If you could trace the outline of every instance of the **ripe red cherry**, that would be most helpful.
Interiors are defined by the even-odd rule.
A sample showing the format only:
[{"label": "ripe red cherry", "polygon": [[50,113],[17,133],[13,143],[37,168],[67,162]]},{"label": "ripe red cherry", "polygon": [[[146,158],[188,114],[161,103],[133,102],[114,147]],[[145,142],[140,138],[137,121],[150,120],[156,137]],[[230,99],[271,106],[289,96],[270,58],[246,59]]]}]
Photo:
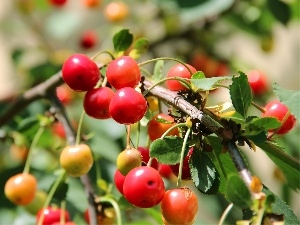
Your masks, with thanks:
[{"label": "ripe red cherry", "polygon": [[170,166],[170,165],[163,164],[159,163],[158,167],[158,171],[162,177],[169,179],[172,176],[173,172]]},{"label": "ripe red cherry", "polygon": [[[38,214],[37,212],[36,221],[38,225],[39,220],[42,215],[44,215],[43,221],[42,225],[52,225],[53,223],[60,222],[60,218],[62,214],[62,210],[59,208],[57,208],[49,206],[48,208],[39,210]],[[70,217],[68,211],[65,210],[64,213],[64,218],[66,222],[70,221]]]},{"label": "ripe red cherry", "polygon": [[[139,146],[137,149],[141,154],[142,158],[142,161],[146,166],[150,158],[150,155],[149,148]],[[153,169],[158,169],[158,163],[156,159],[154,158],[151,163],[151,167],[155,168]]]},{"label": "ripe red cherry", "polygon": [[227,64],[225,63],[227,62],[218,62],[214,73],[215,73],[215,76],[220,77],[220,76],[224,76],[228,74],[229,74],[229,69]]},{"label": "ripe red cherry", "polygon": [[84,32],[81,37],[80,42],[80,46],[85,49],[89,49],[94,47],[97,43],[97,35],[95,31],[91,30],[88,30]]},{"label": "ripe red cherry", "polygon": [[125,176],[121,174],[121,173],[117,168],[114,175],[114,182],[116,186],[116,187],[121,194],[123,194],[123,185],[125,180]]},{"label": "ripe red cherry", "polygon": [[66,4],[67,0],[49,0],[49,3],[54,6],[59,7],[61,7]]},{"label": "ripe red cherry", "polygon": [[64,104],[69,104],[72,100],[74,97],[74,93],[72,89],[70,89],[70,87],[68,85],[64,84],[62,85],[57,87],[56,90],[56,94],[59,100]]},{"label": "ripe red cherry", "polygon": [[[185,180],[189,180],[191,179],[191,175],[189,165],[189,160],[193,152],[193,148],[191,148],[188,153],[188,155],[184,158],[183,162],[182,175],[181,179]],[[179,172],[179,166],[181,165],[177,164],[175,165],[170,165],[170,167],[171,169],[174,174],[174,175],[178,176]]]},{"label": "ripe red cherry", "polygon": [[119,89],[125,87],[130,87],[135,88],[139,83],[141,79],[141,75],[139,67],[137,63],[134,59],[129,56],[122,56],[110,62],[107,67],[106,74],[108,82],[116,89]]},{"label": "ripe red cherry", "polygon": [[137,207],[143,208],[147,208],[152,207],[160,203],[164,195],[165,190],[163,181],[158,171],[151,167],[142,166],[136,168],[132,170],[126,175],[124,183],[123,188],[124,197],[132,204]]},{"label": "ripe red cherry", "polygon": [[266,75],[261,71],[257,70],[252,70],[248,72],[247,71],[248,80],[250,87],[254,96],[257,96],[265,94],[268,91],[269,87]]},{"label": "ripe red cherry", "polygon": [[83,106],[86,113],[90,116],[97,119],[107,119],[111,117],[109,111],[109,107],[112,97],[113,99],[114,94],[113,90],[107,87],[101,87],[99,88],[93,89],[86,92],[84,99]]},{"label": "ripe red cherry", "polygon": [[[70,221],[66,222],[65,221],[64,225],[76,225],[74,222]],[[50,225],[62,225],[62,223],[58,222],[56,222],[52,224]]]},{"label": "ripe red cherry", "polygon": [[[273,117],[278,119],[281,123],[281,127],[276,132],[276,134],[285,134],[289,132],[295,125],[296,123],[296,119],[293,114],[291,114],[289,110],[284,104],[277,100],[276,100],[269,102],[265,107],[265,111],[262,115],[262,117]],[[276,130],[270,130],[270,132],[274,132]],[[283,120],[287,117],[287,118],[284,122]]]},{"label": "ripe red cherry", "polygon": [[167,224],[176,224],[189,225],[193,224],[194,221],[198,211],[198,201],[196,196],[193,191],[186,187],[182,188],[179,188],[166,191],[162,201],[161,204],[161,209],[162,215]]},{"label": "ripe red cherry", "polygon": [[112,118],[117,122],[121,124],[133,124],[141,120],[145,114],[147,110],[147,102],[141,93],[138,92],[134,89],[129,87],[125,87],[116,91],[115,94],[111,100],[110,106],[109,107],[109,111]]},{"label": "ripe red cherry", "polygon": [[79,92],[83,91],[87,91],[93,89],[95,85],[96,85],[100,78],[100,72],[95,62],[94,62],[89,58],[85,55],[81,54],[74,54],[65,61],[62,67],[62,76],[64,80],[70,88],[74,90]]},{"label": "ripe red cherry", "polygon": [[[189,71],[184,65],[179,63],[179,64],[174,65],[168,72],[167,74],[167,78],[174,77],[179,77],[183,78],[190,79],[193,73],[194,73],[197,71],[195,68],[188,64],[186,64],[190,70],[191,70],[192,74]],[[183,90],[187,90],[187,89],[180,81],[176,80],[167,80],[166,83],[168,89],[175,91]]]},{"label": "ripe red cherry", "polygon": [[[174,126],[174,118],[166,114],[165,114],[162,113],[155,116],[149,121],[148,126],[148,134],[151,141],[153,141],[161,137],[167,130],[173,126]],[[170,131],[167,136],[179,136],[179,133],[177,128],[175,128]],[[163,119],[169,122],[171,123],[166,123],[158,121],[157,119]]]}]

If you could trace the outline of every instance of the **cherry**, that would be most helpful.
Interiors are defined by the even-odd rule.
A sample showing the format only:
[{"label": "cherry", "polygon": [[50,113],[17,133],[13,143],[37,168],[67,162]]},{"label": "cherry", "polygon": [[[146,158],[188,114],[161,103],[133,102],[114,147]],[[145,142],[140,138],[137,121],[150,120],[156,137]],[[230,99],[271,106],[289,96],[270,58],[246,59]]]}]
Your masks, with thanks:
[{"label": "cherry", "polygon": [[[193,73],[195,73],[197,70],[192,66],[188,64],[185,65],[191,70],[192,74],[191,74],[187,68],[182,64],[179,63],[175,65],[168,71],[167,76],[167,78],[174,77],[178,77],[183,78],[190,79]],[[186,88],[180,81],[176,80],[167,80],[166,83],[168,89],[175,91],[183,90],[187,90],[187,86]]]},{"label": "cherry", "polygon": [[80,46],[85,49],[90,49],[94,47],[97,43],[97,35],[95,31],[91,30],[88,30],[84,32],[81,37],[80,42]]},{"label": "cherry", "polygon": [[56,7],[60,7],[64,6],[67,2],[67,0],[49,0],[49,3],[54,6]]},{"label": "cherry", "polygon": [[137,63],[134,59],[129,56],[122,56],[112,61],[108,64],[106,72],[106,76],[108,81],[115,89],[119,89],[125,87],[130,87],[135,88],[139,83],[141,79],[141,73],[139,67]]},{"label": "cherry", "polygon": [[[281,123],[281,125],[279,129],[276,129],[276,134],[285,134],[289,132],[295,125],[296,123],[296,119],[294,115],[290,113],[289,109],[282,103],[280,101],[276,100],[269,102],[265,107],[265,111],[262,115],[262,117],[272,117],[278,119]],[[275,132],[275,130],[271,130],[268,132]],[[285,122],[284,120],[285,118]]]},{"label": "cherry", "polygon": [[26,161],[28,154],[29,150],[27,146],[23,145],[12,144],[10,147],[9,152],[11,157],[13,161],[15,161],[19,163],[24,163]]},{"label": "cherry", "polygon": [[[189,165],[189,160],[193,152],[193,148],[190,148],[190,149],[187,156],[184,158],[183,163],[182,171],[182,175],[181,179],[185,180],[189,180],[191,179],[191,175]],[[172,171],[174,174],[174,175],[178,176],[179,172],[179,168],[180,164],[176,164],[174,165],[170,165],[170,167]]]},{"label": "cherry", "polygon": [[67,104],[68,104],[72,101],[74,97],[74,94],[72,90],[73,89],[69,89],[71,88],[65,84],[62,85],[57,87],[56,90],[56,94],[58,98],[62,103],[66,105]]},{"label": "cherry", "polygon": [[114,2],[110,2],[105,8],[104,11],[104,15],[107,20],[113,22],[119,22],[123,20],[128,16],[129,10],[127,4],[123,3],[125,2],[117,1],[112,1]]},{"label": "cherry", "polygon": [[125,177],[117,168],[114,175],[114,182],[116,186],[116,187],[121,194],[123,194],[123,186],[125,179]]},{"label": "cherry", "polygon": [[114,94],[113,90],[107,87],[102,87],[94,89],[93,89],[86,92],[84,99],[83,106],[86,113],[88,115],[91,117],[98,119],[107,119],[111,117],[109,111],[109,107],[112,97],[113,99]]},{"label": "cherry", "polygon": [[82,0],[83,5],[89,8],[93,8],[99,6],[101,4],[101,0]]},{"label": "cherry", "polygon": [[162,200],[161,205],[161,210],[163,218],[167,223],[168,224],[180,224],[189,225],[193,224],[194,221],[198,211],[198,201],[196,196],[193,191],[186,187],[182,188],[178,188],[166,191]]},{"label": "cherry", "polygon": [[92,153],[89,146],[88,146],[84,144],[78,144],[80,145],[69,146],[65,147],[62,151],[60,157],[60,162],[61,166],[65,169],[68,174],[73,177],[78,177],[83,175],[87,173],[91,168],[93,164],[93,158]]},{"label": "cherry", "polygon": [[69,222],[66,222],[63,224],[59,222],[52,223],[51,225],[77,225],[73,222],[71,221],[67,221]]},{"label": "cherry", "polygon": [[64,80],[70,88],[74,90],[79,92],[86,91],[93,89],[95,85],[96,85],[100,78],[100,72],[95,62],[94,62],[89,58],[85,55],[81,54],[75,54],[71,56],[70,56],[64,63],[62,67],[62,76]]},{"label": "cherry", "polygon": [[115,94],[111,100],[110,106],[109,107],[109,111],[112,118],[117,122],[121,124],[133,124],[141,120],[145,114],[147,110],[147,102],[141,93],[138,92],[134,89],[129,87],[125,87],[116,91]]},{"label": "cherry", "polygon": [[256,70],[252,70],[247,72],[248,80],[250,87],[254,96],[259,96],[264,94],[268,91],[269,87],[268,81],[266,76],[262,71]]},{"label": "cherry", "polygon": [[162,177],[167,178],[167,179],[171,178],[171,177],[173,173],[172,169],[171,169],[170,165],[166,165],[166,164],[159,163],[158,166],[158,171]]},{"label": "cherry", "polygon": [[[153,141],[161,137],[167,130],[173,126],[174,126],[174,118],[166,114],[160,113],[152,118],[149,122],[148,125],[148,134],[151,141]],[[168,133],[168,136],[179,136],[179,133],[177,128],[173,129]],[[170,123],[166,123],[159,121],[157,121],[161,119],[162,119],[168,122]]]},{"label": "cherry", "polygon": [[[140,153],[142,157],[142,161],[146,166],[150,158],[150,153],[149,148],[139,146],[137,149]],[[156,159],[154,158],[151,163],[151,167],[155,168],[153,169],[158,169],[158,163]]]},{"label": "cherry", "polygon": [[58,208],[49,206],[45,209],[40,209],[38,213],[37,212],[36,221],[38,225],[39,220],[42,215],[44,215],[43,221],[42,225],[51,225],[55,223],[60,222],[61,215],[64,216],[65,222],[71,221],[70,220],[69,212],[65,210],[63,215],[61,208]]},{"label": "cherry", "polygon": [[230,73],[229,72],[228,66],[226,62],[218,62],[214,73],[216,77],[224,76]]},{"label": "cherry", "polygon": [[121,174],[125,176],[134,168],[141,166],[142,162],[142,158],[141,154],[137,149],[133,148],[127,148],[118,155],[116,165],[117,163],[117,168],[120,172]]},{"label": "cherry", "polygon": [[17,205],[26,205],[33,201],[37,190],[37,182],[36,178],[32,175],[28,173],[21,173],[11,177],[6,181],[4,189],[5,196],[13,203]]},{"label": "cherry", "polygon": [[30,203],[25,206],[25,209],[29,212],[34,215],[36,215],[38,212],[44,205],[46,201],[47,195],[47,193],[43,191],[39,190],[38,190],[35,195],[34,199]]},{"label": "cherry", "polygon": [[132,169],[127,175],[124,182],[123,189],[124,196],[128,202],[132,204],[137,207],[143,208],[147,208],[152,207],[160,203],[163,197],[165,192],[164,183],[158,171],[151,167],[142,166]]}]

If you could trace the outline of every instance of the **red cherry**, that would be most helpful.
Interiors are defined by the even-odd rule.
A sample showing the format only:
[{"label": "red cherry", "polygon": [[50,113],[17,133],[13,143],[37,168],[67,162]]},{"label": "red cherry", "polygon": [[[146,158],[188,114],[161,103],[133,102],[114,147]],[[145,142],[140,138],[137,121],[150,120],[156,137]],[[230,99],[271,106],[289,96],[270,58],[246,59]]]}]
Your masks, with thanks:
[{"label": "red cherry", "polygon": [[[76,225],[74,222],[70,221],[69,222],[65,222],[64,225]],[[59,222],[56,222],[52,224],[50,225],[63,225],[63,224]]]},{"label": "red cherry", "polygon": [[164,195],[165,190],[163,181],[158,171],[151,167],[143,166],[132,169],[126,176],[124,182],[123,189],[124,197],[132,204],[137,207],[144,208],[149,208],[154,206],[160,203]]},{"label": "red cherry", "polygon": [[110,62],[107,67],[106,74],[108,82],[116,89],[119,89],[125,87],[130,87],[135,88],[139,83],[141,79],[141,75],[139,67],[137,63],[134,59],[129,56],[122,56]]},{"label": "red cherry", "polygon": [[216,74],[214,75],[218,77],[222,76],[225,76],[229,74],[229,72],[228,65],[224,62],[219,62],[218,61],[217,66],[214,73]]},{"label": "red cherry", "polygon": [[[269,102],[265,107],[265,111],[262,115],[262,117],[273,117],[278,119],[281,123],[282,124],[280,128],[276,132],[276,134],[285,134],[289,132],[295,125],[296,123],[296,119],[293,114],[291,114],[289,110],[284,104],[277,100],[276,100]],[[276,130],[270,130],[270,132],[274,132]],[[286,116],[288,118],[284,121],[283,121]]]},{"label": "red cherry", "polygon": [[[193,152],[193,148],[190,148],[190,149],[187,156],[184,158],[183,162],[182,175],[181,179],[185,180],[189,180],[191,179],[191,175],[189,165],[189,160]],[[177,165],[170,165],[170,167],[173,173],[177,176],[178,176],[179,172],[179,168],[180,164],[175,164]]]},{"label": "red cherry", "polygon": [[112,118],[117,122],[121,124],[133,124],[141,120],[145,114],[147,110],[147,102],[141,93],[137,92],[135,89],[128,87],[124,87],[126,88],[119,89],[115,94],[111,100],[110,106],[109,107],[109,111]]},{"label": "red cherry", "polygon": [[[43,222],[42,225],[52,225],[53,223],[60,222],[60,218],[62,213],[62,211],[60,208],[56,208],[49,206],[48,208],[39,210],[36,217],[37,225],[39,221],[41,215],[44,214]],[[68,211],[65,210],[64,215],[65,220],[67,223],[70,219],[70,217]]]},{"label": "red cherry", "polygon": [[[150,158],[150,155],[149,148],[139,146],[137,149],[141,154],[142,156],[142,161],[146,166]],[[154,158],[151,163],[151,167],[155,168],[153,169],[158,169],[158,163],[156,159]]]},{"label": "red cherry", "polygon": [[57,7],[61,7],[67,3],[67,0],[48,0],[50,4]]},{"label": "red cherry", "polygon": [[162,177],[169,179],[172,176],[173,172],[170,166],[170,165],[163,164],[159,163],[158,167],[158,171]]},{"label": "red cherry", "polygon": [[81,37],[80,44],[82,48],[87,49],[93,48],[97,43],[97,35],[95,31],[91,30],[88,30],[84,32]]},{"label": "red cherry", "polygon": [[116,187],[121,194],[123,194],[123,185],[125,180],[125,176],[123,175],[122,174],[117,168],[114,175],[114,182],[116,186]]},{"label": "red cherry", "polygon": [[70,89],[68,85],[63,84],[63,85],[57,87],[56,90],[56,94],[59,100],[64,104],[69,104],[72,100],[74,98],[74,94],[72,89]]},{"label": "red cherry", "polygon": [[263,95],[264,94],[268,91],[269,87],[266,75],[261,71],[257,70],[252,70],[248,72],[247,71],[248,81],[250,86],[253,94],[255,96]]},{"label": "red cherry", "polygon": [[96,85],[100,78],[100,72],[95,62],[94,62],[89,58],[85,55],[81,54],[74,54],[65,61],[62,67],[62,76],[64,80],[70,88],[74,90],[79,92],[83,91],[87,91],[93,89],[95,85]]},{"label": "red cherry", "polygon": [[[149,121],[148,126],[148,134],[151,141],[153,141],[159,138],[170,128],[175,125],[174,120],[174,118],[166,114],[165,114],[162,113],[155,116]],[[179,136],[179,133],[177,127],[169,132],[168,136]],[[165,120],[171,123],[165,123],[157,120],[157,119],[161,119]]]},{"label": "red cherry", "polygon": [[[174,77],[179,77],[183,78],[190,79],[193,73],[195,73],[197,70],[192,66],[188,64],[186,64],[189,69],[191,70],[192,74],[191,74],[187,68],[182,64],[179,63],[175,65],[168,71],[167,76],[167,78]],[[187,90],[187,88],[181,83],[177,80],[167,80],[166,83],[167,87],[171,90],[176,91],[183,90]]]},{"label": "red cherry", "polygon": [[168,224],[176,224],[189,225],[193,224],[197,214],[198,210],[198,201],[196,196],[193,191],[186,187],[182,188],[179,188],[166,191],[163,199],[161,203],[161,210],[163,218],[167,223]]},{"label": "red cherry", "polygon": [[114,94],[113,90],[107,87],[102,87],[94,89],[93,89],[86,92],[86,94],[84,98],[83,106],[86,113],[90,116],[97,119],[107,119],[111,117],[109,111],[109,107],[112,97],[113,99]]}]

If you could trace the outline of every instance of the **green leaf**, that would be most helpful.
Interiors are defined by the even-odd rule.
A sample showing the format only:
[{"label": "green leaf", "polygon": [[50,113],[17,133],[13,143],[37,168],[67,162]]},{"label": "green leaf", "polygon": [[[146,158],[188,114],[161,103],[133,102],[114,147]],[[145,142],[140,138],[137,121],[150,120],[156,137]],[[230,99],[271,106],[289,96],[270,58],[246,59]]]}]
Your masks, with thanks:
[{"label": "green leaf", "polygon": [[300,169],[300,164],[298,160],[293,158],[284,152],[280,146],[273,142],[267,141],[268,142],[259,143],[255,142],[256,145],[266,152],[266,153],[270,158],[279,168],[283,173],[287,181],[287,184],[293,189],[300,189],[300,174],[299,167]]},{"label": "green leaf", "polygon": [[154,68],[154,70],[152,78],[154,82],[156,82],[160,81],[163,76],[163,75],[162,71],[164,66],[164,62],[163,60],[160,60],[156,61]]},{"label": "green leaf", "polygon": [[133,42],[133,36],[129,31],[129,29],[124,29],[120,31],[113,36],[113,43],[115,51],[118,52],[127,50],[129,48]]},{"label": "green leaf", "polygon": [[[226,80],[230,80],[231,78],[232,77],[228,77],[224,76],[225,77],[221,77],[203,78],[193,78],[191,79],[191,83],[199,89],[199,90],[206,91],[212,90],[217,88],[216,85],[221,83],[222,82]],[[200,76],[198,71],[196,75],[195,76],[195,77]]]},{"label": "green leaf", "polygon": [[[68,182],[67,184],[64,180],[64,182],[61,182],[58,186],[53,196],[53,199],[58,200],[56,201],[60,202],[66,199],[68,190]],[[50,190],[55,182],[54,180],[54,182],[51,186],[49,190]]]},{"label": "green leaf", "polygon": [[300,91],[288,90],[281,87],[277,84],[274,84],[273,87],[274,93],[279,97],[280,101],[288,107],[291,112],[296,118],[299,123],[300,120],[300,112],[299,108],[300,98]]},{"label": "green leaf", "polygon": [[251,197],[251,195],[248,189],[242,179],[237,175],[233,175],[229,177],[226,190],[226,196],[228,199],[230,201],[235,205],[243,209],[248,208],[250,207],[252,202]]},{"label": "green leaf", "polygon": [[35,126],[38,126],[39,124],[39,119],[35,116],[31,116],[33,117],[29,117],[24,119],[18,124],[18,128],[16,129],[20,132],[23,132],[30,129]]},{"label": "green leaf", "polygon": [[149,41],[145,38],[141,38],[137,39],[134,43],[134,49],[136,49],[138,54],[140,54],[144,53],[148,50],[149,46]]},{"label": "green leaf", "polygon": [[152,142],[150,146],[150,157],[155,158],[161,163],[172,165],[175,164],[180,163],[180,155],[183,143],[183,139],[178,137],[168,136],[170,137],[166,137],[163,139],[158,139]]},{"label": "green leaf", "polygon": [[299,220],[290,207],[282,200],[276,195],[272,192],[266,187],[264,185],[263,191],[267,196],[272,195],[274,196],[274,201],[272,205],[272,207],[273,213],[278,214],[283,214],[284,216],[284,224],[287,225],[291,225],[300,224],[300,222]]},{"label": "green leaf", "polygon": [[275,18],[283,24],[286,25],[289,21],[291,17],[291,11],[289,7],[284,1],[278,0],[268,0],[267,3],[271,12]]},{"label": "green leaf", "polygon": [[222,146],[221,141],[218,137],[214,136],[208,136],[207,139],[208,143],[212,146],[213,150],[212,152],[207,153],[210,158],[211,158],[220,174],[220,182],[219,193],[225,194],[226,190],[227,180],[230,175],[234,174],[238,175],[238,172],[230,157],[228,153],[223,153],[222,150]]},{"label": "green leaf", "polygon": [[197,189],[201,192],[205,194],[217,194],[220,184],[220,175],[217,170],[216,167],[212,161],[208,156],[207,154],[197,150],[198,149],[194,149],[193,153],[190,158],[189,163],[190,168],[192,177],[192,179]]},{"label": "green leaf", "polygon": [[231,98],[233,105],[237,112],[245,118],[247,113],[247,111],[251,103],[252,99],[252,94],[250,86],[248,82],[247,76],[242,72],[238,72],[241,74],[239,76],[235,77],[232,78],[233,83],[229,86]]},{"label": "green leaf", "polygon": [[252,136],[260,134],[262,131],[267,130],[275,129],[279,127],[280,127],[281,124],[279,120],[275,118],[268,117],[260,118],[256,117],[258,118],[254,118],[249,122],[244,125],[245,132],[244,135],[247,136]]}]

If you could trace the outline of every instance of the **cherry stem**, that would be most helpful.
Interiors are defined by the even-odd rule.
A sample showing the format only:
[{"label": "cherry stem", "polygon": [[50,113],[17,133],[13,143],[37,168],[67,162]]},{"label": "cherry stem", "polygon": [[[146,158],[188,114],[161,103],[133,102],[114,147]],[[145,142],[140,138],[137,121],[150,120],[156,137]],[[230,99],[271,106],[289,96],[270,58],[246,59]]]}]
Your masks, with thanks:
[{"label": "cherry stem", "polygon": [[91,60],[95,60],[100,54],[108,54],[112,59],[113,61],[115,58],[112,52],[111,52],[107,50],[103,50],[105,51],[101,51],[97,53],[96,52],[96,56],[95,54],[91,59]]},{"label": "cherry stem", "polygon": [[161,137],[162,140],[165,136],[167,136],[168,133],[172,130],[179,127],[185,127],[186,125],[186,123],[178,123],[180,124],[175,124],[175,125],[171,127],[167,130],[165,132]]},{"label": "cherry stem", "polygon": [[258,105],[254,102],[251,102],[252,105],[256,108],[263,113],[265,113],[266,110],[264,110],[266,109]]},{"label": "cherry stem", "polygon": [[113,198],[106,196],[102,197],[101,196],[100,202],[109,202],[113,207],[116,213],[117,223],[117,225],[122,225],[122,221],[120,209],[118,204]]},{"label": "cherry stem", "polygon": [[130,140],[131,126],[132,125],[127,125],[127,129],[126,144],[126,148],[130,148],[131,145],[129,144],[131,143]]},{"label": "cherry stem", "polygon": [[35,147],[36,147],[39,140],[45,129],[45,127],[41,126],[40,126],[37,132],[34,137],[32,142],[30,146],[27,158],[26,163],[24,167],[23,173],[29,173],[31,163],[33,154],[34,152]]},{"label": "cherry stem", "polygon": [[167,78],[161,79],[161,80],[151,86],[145,91],[144,90],[143,96],[146,96],[154,87],[163,83],[166,81],[171,80],[176,80],[182,82],[188,89],[192,90],[191,84],[185,79],[180,77],[169,77]]},{"label": "cherry stem", "polygon": [[181,185],[182,175],[182,171],[184,158],[184,154],[187,142],[189,135],[191,132],[191,128],[189,128],[186,133],[184,139],[184,141],[182,146],[180,158],[179,171],[177,179],[177,187],[180,187]]},{"label": "cherry stem", "polygon": [[230,203],[224,211],[218,223],[218,225],[222,225],[224,222],[229,213],[233,207],[233,203],[231,203],[231,205]]},{"label": "cherry stem", "polygon": [[140,146],[139,145],[140,133],[140,128],[141,126],[139,121],[137,125],[138,126],[137,131],[136,143],[136,147]]},{"label": "cherry stem", "polygon": [[[54,194],[58,187],[60,183],[64,180],[65,180],[66,176],[66,172],[67,171],[63,170],[56,179],[49,192],[47,196],[46,200],[42,209],[42,212],[49,206],[52,199],[54,195]],[[44,213],[41,213],[41,215],[38,221],[37,225],[42,225],[43,223],[44,217]]]},{"label": "cherry stem", "polygon": [[79,122],[76,136],[75,145],[79,145],[79,144],[81,140],[81,133],[83,121],[85,114],[86,114],[84,110],[82,110],[82,111]]},{"label": "cherry stem", "polygon": [[151,59],[140,63],[137,65],[142,66],[149,63],[155,62],[161,60],[168,60],[177,62],[181,64],[186,67],[190,74],[192,75],[193,73],[187,65],[187,64],[180,60],[175,58],[165,57],[161,57],[159,58]]},{"label": "cherry stem", "polygon": [[61,208],[60,219],[60,223],[61,225],[65,225],[65,221],[66,223],[65,218],[66,205],[66,201],[64,199],[61,203]]},{"label": "cherry stem", "polygon": [[152,158],[150,157],[148,162],[147,163],[147,167],[151,167],[151,165],[153,161],[154,158]]}]

